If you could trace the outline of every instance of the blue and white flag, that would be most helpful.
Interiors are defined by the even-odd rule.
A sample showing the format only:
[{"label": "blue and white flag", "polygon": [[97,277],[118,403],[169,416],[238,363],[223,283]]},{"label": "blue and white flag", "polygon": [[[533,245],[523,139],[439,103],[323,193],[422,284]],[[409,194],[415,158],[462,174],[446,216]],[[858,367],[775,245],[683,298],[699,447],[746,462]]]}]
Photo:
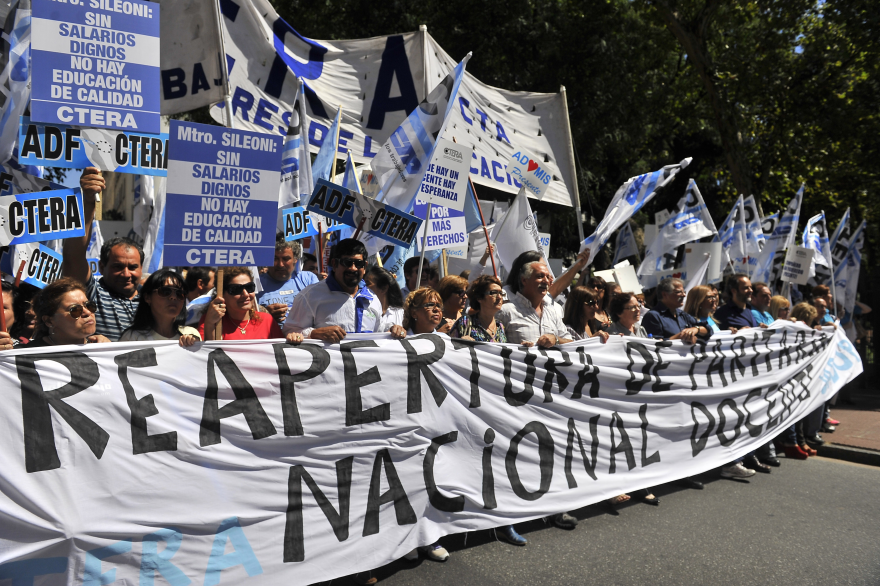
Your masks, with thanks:
[{"label": "blue and white flag", "polygon": [[761,219],[761,229],[766,241],[766,237],[770,236],[774,232],[777,225],[779,221],[779,212],[766,216]]},{"label": "blue and white flag", "polygon": [[0,108],[0,163],[5,163],[12,158],[18,135],[19,118],[24,114],[30,98],[30,70],[31,4],[30,0],[20,0],[9,10],[0,41],[0,62],[3,66],[0,76],[0,92],[3,104]]},{"label": "blue and white flag", "polygon": [[803,247],[814,250],[811,263],[810,272],[811,277],[816,277],[816,266],[821,265],[830,269],[832,265],[831,249],[826,224],[824,211],[808,220],[803,235]]},{"label": "blue and white flag", "polygon": [[630,256],[638,256],[638,250],[629,222],[626,222],[618,232],[615,244],[615,252],[612,262],[612,266],[616,265],[619,261]]},{"label": "blue and white flag", "polygon": [[303,91],[302,80],[297,80],[298,87],[297,96],[291,114],[290,123],[282,150],[281,185],[278,207],[299,205],[300,201],[307,200],[314,188],[311,161],[308,149],[307,138],[307,115]]},{"label": "blue and white flag", "polygon": [[745,214],[744,222],[746,229],[746,249],[751,258],[756,258],[762,249],[766,238],[762,229],[762,221],[758,213],[756,201],[752,194],[743,200],[743,207]]},{"label": "blue and white flag", "polygon": [[833,252],[842,234],[849,232],[850,210],[849,206],[846,210],[830,240],[830,246]]},{"label": "blue and white flag", "polygon": [[704,237],[711,236],[717,232],[712,219],[694,180],[690,179],[686,192],[676,205],[667,221],[659,228],[658,233],[651,244],[646,250],[645,257],[637,272],[639,276],[652,274],[663,269],[664,255],[681,245]]},{"label": "blue and white flag", "polygon": [[746,231],[744,201],[743,196],[740,195],[712,242],[720,242],[722,246],[722,267],[726,268],[733,262],[735,272],[745,271],[750,272],[746,238]]},{"label": "blue and white flag", "polygon": [[464,75],[466,64],[470,57],[470,52],[443,81],[435,87],[427,97],[389,137],[371,163],[371,167],[377,178],[382,195],[378,197],[383,203],[406,212],[411,211],[418,190],[433,155],[437,139],[445,132],[449,113],[455,107],[458,90]]},{"label": "blue and white flag", "polygon": [[863,221],[851,236],[847,252],[844,260],[835,266],[834,277],[835,296],[838,304],[842,304],[845,312],[852,314],[855,305],[861,261],[861,256],[860,252],[864,244],[866,221]]},{"label": "blue and white flag", "polygon": [[145,271],[151,273],[163,267],[165,231],[166,191],[166,177],[155,177],[154,181],[152,213],[143,246],[145,258],[143,266]]},{"label": "blue and white flag", "polygon": [[464,214],[467,232],[469,233],[483,226],[481,218],[476,195],[472,187],[472,183],[469,181],[467,185],[467,194],[464,209]]},{"label": "blue and white flag", "polygon": [[[313,184],[317,184],[319,179],[330,181],[334,173],[336,158],[338,147],[338,139],[342,109],[337,109],[336,115],[328,131],[323,137],[323,142],[312,166],[312,178]],[[307,193],[310,197],[311,192]]]},{"label": "blue and white flag", "polygon": [[799,217],[805,186],[802,185],[795,196],[789,202],[785,210],[780,214],[778,223],[773,232],[767,239],[759,257],[752,276],[752,280],[766,283],[771,286],[780,275],[785,256],[784,251],[796,243],[797,229]]},{"label": "blue and white flag", "polygon": [[581,244],[580,251],[590,250],[588,265],[593,262],[597,253],[619,227],[641,209],[646,203],[652,199],[658,190],[670,182],[679,171],[683,169],[691,162],[692,158],[687,158],[677,164],[668,165],[657,171],[647,173],[631,178],[618,189],[606,211],[605,215],[594,233]]}]

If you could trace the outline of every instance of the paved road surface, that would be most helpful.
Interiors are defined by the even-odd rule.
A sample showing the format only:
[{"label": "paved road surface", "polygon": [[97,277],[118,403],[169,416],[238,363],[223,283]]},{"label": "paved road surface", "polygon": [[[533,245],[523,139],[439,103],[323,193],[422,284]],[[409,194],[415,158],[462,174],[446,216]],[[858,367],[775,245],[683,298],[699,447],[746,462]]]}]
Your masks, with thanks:
[{"label": "paved road surface", "polygon": [[[530,543],[522,549],[495,541],[490,530],[462,535],[448,536],[441,541],[452,553],[447,563],[398,561],[377,571],[382,586],[492,586],[568,586],[576,584],[619,585],[823,585],[880,585],[880,468],[814,457],[806,461],[786,461],[770,475],[757,475],[748,482],[721,479],[716,471],[701,475],[707,486],[702,492],[667,484],[654,490],[662,502],[658,508],[639,503],[624,505],[614,517],[605,505],[594,505],[574,512],[581,521],[578,529],[568,532],[537,521],[517,526]],[[348,586],[349,579],[337,579],[333,584]]]}]

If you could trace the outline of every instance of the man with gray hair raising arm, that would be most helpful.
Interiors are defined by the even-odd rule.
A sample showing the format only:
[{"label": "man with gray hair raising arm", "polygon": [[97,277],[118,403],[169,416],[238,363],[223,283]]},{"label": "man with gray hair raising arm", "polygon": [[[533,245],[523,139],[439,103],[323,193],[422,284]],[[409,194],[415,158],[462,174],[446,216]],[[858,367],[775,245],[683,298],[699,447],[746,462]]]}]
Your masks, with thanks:
[{"label": "man with gray hair raising arm", "polygon": [[262,290],[256,297],[258,303],[267,309],[279,326],[283,325],[295,297],[298,293],[310,285],[319,282],[319,278],[313,273],[306,271],[297,271],[296,266],[302,257],[302,245],[296,241],[288,242],[283,240],[282,234],[277,234],[273,266],[268,268],[266,272],[260,274],[260,279]]},{"label": "man with gray hair raising arm", "polygon": [[[503,324],[509,342],[531,346],[536,345],[543,348],[549,348],[572,341],[566,337],[567,328],[563,321],[561,306],[553,302],[547,294],[553,279],[548,266],[541,260],[525,263],[522,267],[517,278],[510,280],[512,295],[507,303],[502,306],[497,318]],[[579,522],[575,517],[566,512],[553,515],[552,520],[556,526],[566,529],[574,529]],[[499,536],[510,543],[517,545],[525,545],[526,540],[515,531],[511,525],[499,530]]]}]

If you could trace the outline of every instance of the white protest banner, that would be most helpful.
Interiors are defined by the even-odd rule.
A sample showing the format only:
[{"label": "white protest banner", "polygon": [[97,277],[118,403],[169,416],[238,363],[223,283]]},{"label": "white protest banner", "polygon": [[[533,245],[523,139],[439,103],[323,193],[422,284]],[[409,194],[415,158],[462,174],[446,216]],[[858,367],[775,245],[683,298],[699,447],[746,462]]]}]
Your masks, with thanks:
[{"label": "white protest banner", "polygon": [[141,0],[109,1],[72,2],[57,2],[53,0],[32,0],[32,91],[30,115],[35,122],[126,129],[155,134],[160,133],[160,7],[155,3]]},{"label": "white protest banner", "polygon": [[225,56],[222,48],[219,27],[219,2],[215,0],[159,0],[161,7],[161,60],[161,114],[168,115],[189,111],[223,101],[226,94],[226,84],[223,60]]},{"label": "white protest banner", "polygon": [[57,239],[64,239],[84,235],[82,194],[79,188],[56,190],[5,196],[0,197],[0,246],[13,245]]},{"label": "white protest banner", "polygon": [[534,197],[540,200],[546,192],[552,178],[552,171],[544,164],[533,155],[521,150],[517,150],[512,156],[507,166],[506,171],[514,180],[518,181],[525,186],[527,193],[530,197]]},{"label": "white protest banner", "polygon": [[67,584],[159,581],[177,584],[312,584],[380,566],[447,534],[484,529],[573,510],[639,488],[665,483],[724,465],[758,448],[819,406],[863,369],[858,354],[840,329],[813,330],[800,323],[777,322],[768,329],[718,335],[696,345],[621,337],[572,343],[554,349],[475,343],[433,334],[394,340],[365,336],[336,345],[308,342],[295,347],[282,341],[210,342],[185,350],[175,342],[102,344],[11,351],[0,354],[0,385],[5,407],[0,413],[0,575],[16,583]]},{"label": "white protest banner", "polygon": [[433,205],[443,206],[461,213],[464,209],[468,182],[468,162],[465,157],[466,152],[462,147],[451,141],[441,137],[437,141],[433,156],[425,173],[418,191],[418,197],[425,200],[433,197]]},{"label": "white protest banner", "polygon": [[175,213],[166,215],[164,227],[164,266],[229,266],[244,265],[269,266],[273,263],[280,178],[282,143],[281,137],[200,124],[171,120],[171,157],[169,162],[167,186],[174,191],[167,194],[168,201],[175,201]]},{"label": "white protest banner", "polygon": [[791,246],[787,252],[782,269],[781,280],[785,281],[789,281],[799,285],[806,285],[810,277],[810,269],[815,251],[811,249],[795,246]]},{"label": "white protest banner", "polygon": [[160,176],[166,176],[169,135],[165,133],[159,134],[141,134],[110,129],[90,128],[81,128],[32,122],[29,117],[22,116],[20,120],[19,145],[19,163],[23,165],[41,165],[66,168],[82,169],[88,167],[95,167],[103,171]]}]

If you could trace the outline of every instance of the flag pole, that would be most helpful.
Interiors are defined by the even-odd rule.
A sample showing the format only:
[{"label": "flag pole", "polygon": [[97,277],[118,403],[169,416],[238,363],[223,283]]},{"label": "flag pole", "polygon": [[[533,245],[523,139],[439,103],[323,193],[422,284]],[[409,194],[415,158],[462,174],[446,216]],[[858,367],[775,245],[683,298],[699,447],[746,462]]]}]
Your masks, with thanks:
[{"label": "flag pole", "polygon": [[331,183],[336,183],[336,166],[338,149],[339,135],[342,119],[341,110],[343,106],[339,105],[337,115],[338,122],[336,126],[336,133],[334,139],[334,144],[333,159],[332,168]]},{"label": "flag pole", "polygon": [[225,52],[225,40],[223,32],[223,28],[222,11],[219,5],[219,0],[214,0],[213,5],[217,22],[219,40],[221,52],[220,57],[221,67],[224,78],[225,92],[224,102],[227,121],[229,128],[234,129],[235,127],[234,123],[229,80],[228,64]]},{"label": "flag pole", "polygon": [[433,193],[429,197],[424,224],[424,232],[422,242],[421,252],[416,287],[416,289],[419,289],[421,284],[421,279],[425,256],[425,250],[428,226],[428,220],[430,217],[433,199]]},{"label": "flag pole", "polygon": [[[223,289],[224,269],[219,266],[215,277],[216,297],[221,297],[222,299],[224,288]],[[215,340],[222,340],[222,316],[215,327],[215,332],[214,336]]]},{"label": "flag pole", "polygon": [[324,274],[323,255],[323,239],[322,222],[318,222],[318,236],[317,247],[319,267],[319,272]]},{"label": "flag pole", "polygon": [[[834,267],[833,256],[827,260],[830,264],[829,268],[831,272],[831,285],[832,301],[834,305],[834,315],[837,315],[837,302],[835,282],[834,273]],[[824,210],[820,210],[825,224],[825,231],[827,236],[828,229],[828,225],[827,218],[824,213]],[[843,261],[846,262],[846,256]]]},{"label": "flag pole", "polygon": [[[475,203],[480,217],[481,222],[488,245],[492,244],[490,241],[490,237],[486,225],[479,200],[469,172],[468,175],[468,181],[472,192],[474,196]],[[496,265],[494,258],[494,250],[492,250],[490,254],[490,259],[492,263],[493,273],[496,279],[498,276]],[[457,140],[453,136],[453,141],[457,144]]]},{"label": "flag pole", "polygon": [[585,240],[582,215],[577,178],[577,174],[574,157],[574,150],[570,124],[566,90],[565,86],[560,86],[560,92],[563,102],[565,121],[564,128],[569,145],[568,159],[572,172],[573,203],[575,208],[579,238],[582,243]]}]

